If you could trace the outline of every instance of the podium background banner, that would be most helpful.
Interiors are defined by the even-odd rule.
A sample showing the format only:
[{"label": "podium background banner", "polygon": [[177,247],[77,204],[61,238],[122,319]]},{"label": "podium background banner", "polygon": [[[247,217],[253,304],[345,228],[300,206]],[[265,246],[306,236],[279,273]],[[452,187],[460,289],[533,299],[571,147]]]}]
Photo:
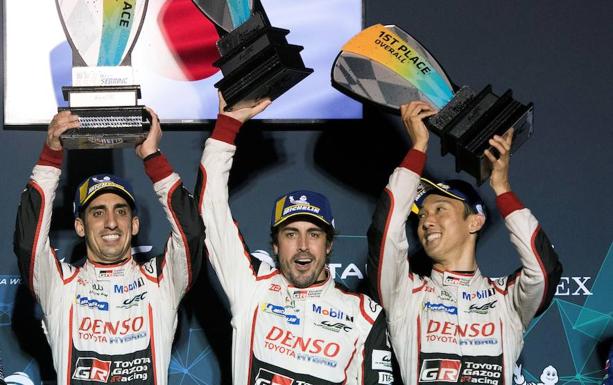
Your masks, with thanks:
[{"label": "podium background banner", "polygon": [[[425,3],[384,0],[365,1],[365,26],[377,23],[396,24],[416,37],[445,67],[450,79],[479,89],[491,82],[497,93],[511,86],[517,99],[535,102],[535,134],[512,158],[511,175],[512,188],[539,219],[565,265],[552,307],[528,327],[520,362],[526,384],[544,383],[540,376],[551,365],[557,372],[546,385],[600,384],[606,353],[613,340],[613,214],[613,163],[610,156],[613,143],[613,75],[608,64],[613,62],[613,28],[613,3],[603,1],[584,3],[569,0],[496,2],[485,0],[462,2],[435,0]],[[410,145],[399,118],[365,106],[363,120],[349,126],[294,130],[292,125],[277,125],[270,131],[267,124],[252,122],[239,133],[237,156],[230,183],[232,211],[252,252],[264,258],[270,253],[268,225],[274,199],[284,192],[306,188],[324,193],[331,200],[339,233],[332,253],[331,270],[339,282],[358,289],[366,272],[366,231],[376,201],[394,167],[399,164]],[[21,191],[41,150],[45,133],[0,129],[0,174],[2,181],[0,196],[0,322],[0,346],[7,376],[22,371],[36,384],[54,384],[54,375],[49,350],[40,326],[40,312],[20,279],[12,245],[16,209]],[[224,298],[218,295],[210,267],[201,274],[183,306],[170,369],[171,384],[230,384],[231,331]],[[75,187],[85,176],[107,170],[131,180],[137,196],[142,229],[136,244],[141,252],[161,253],[169,228],[141,164],[131,150],[113,151],[67,153],[54,213],[52,240],[60,256],[71,256],[75,238],[72,226],[71,203]],[[494,277],[508,274],[520,265],[507,232],[495,209],[493,194],[485,183],[480,190],[492,215],[478,247],[478,262],[483,272]],[[165,133],[161,147],[188,187],[193,188],[203,143],[210,134],[209,130]],[[436,179],[459,177],[471,182],[471,176],[453,173],[453,157],[440,157],[438,138],[432,136],[425,176]],[[19,84],[36,94],[36,82]],[[286,97],[279,99],[276,108],[285,109]]]}]

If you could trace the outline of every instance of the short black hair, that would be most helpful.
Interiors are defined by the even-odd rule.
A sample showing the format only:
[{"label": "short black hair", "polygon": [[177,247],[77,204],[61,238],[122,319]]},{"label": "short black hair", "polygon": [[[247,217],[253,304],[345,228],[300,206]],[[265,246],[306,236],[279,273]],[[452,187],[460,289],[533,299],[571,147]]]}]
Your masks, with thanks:
[{"label": "short black hair", "polygon": [[276,226],[271,228],[270,232],[271,240],[272,245],[278,245],[278,236],[280,229],[291,223],[301,220],[309,222],[321,227],[326,235],[326,242],[332,243],[336,234],[335,229],[331,226],[323,222],[318,220],[312,216],[306,215],[299,215],[287,220]]}]

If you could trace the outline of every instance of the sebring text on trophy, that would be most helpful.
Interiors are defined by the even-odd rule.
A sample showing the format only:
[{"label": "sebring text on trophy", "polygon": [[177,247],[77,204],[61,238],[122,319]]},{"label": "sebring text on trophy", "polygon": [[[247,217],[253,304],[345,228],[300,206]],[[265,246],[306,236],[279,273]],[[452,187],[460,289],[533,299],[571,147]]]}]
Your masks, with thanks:
[{"label": "sebring text on trophy", "polygon": [[146,138],[147,112],[137,103],[140,96],[140,86],[135,83],[133,68],[131,66],[131,54],[141,29],[149,0],[93,0],[89,1],[75,0],[56,0],[57,9],[68,41],[72,49],[72,86],[62,87],[64,97],[70,105],[59,110],[69,109],[80,118],[80,128],[67,131],[61,138],[64,147],[83,149],[128,147],[142,142]]},{"label": "sebring text on trophy", "polygon": [[222,57],[214,64],[222,70],[224,78],[214,85],[219,89],[227,104],[227,109],[236,109],[253,106],[265,97],[274,100],[314,71],[304,66],[300,53],[303,47],[289,44],[286,39],[289,30],[272,27],[263,8],[257,0],[193,0],[200,10],[221,29],[221,37],[216,45]]},{"label": "sebring text on trophy", "polygon": [[483,153],[488,148],[495,153],[495,149],[490,148],[488,141],[494,134],[503,135],[513,127],[515,131],[511,152],[513,152],[531,136],[533,131],[533,104],[524,105],[513,99],[511,89],[499,97],[493,93],[489,84],[478,94],[466,86],[459,88],[453,85],[442,68],[428,51],[412,37],[396,26],[384,26],[379,24],[366,29],[347,42],[334,62],[332,73],[332,85],[340,91],[359,100],[371,102],[396,111],[405,103],[415,100],[426,100],[441,111],[426,120],[427,127],[441,138],[441,151],[443,155],[450,153],[455,156],[456,172],[463,170],[474,176],[480,185],[491,174],[491,165]]}]

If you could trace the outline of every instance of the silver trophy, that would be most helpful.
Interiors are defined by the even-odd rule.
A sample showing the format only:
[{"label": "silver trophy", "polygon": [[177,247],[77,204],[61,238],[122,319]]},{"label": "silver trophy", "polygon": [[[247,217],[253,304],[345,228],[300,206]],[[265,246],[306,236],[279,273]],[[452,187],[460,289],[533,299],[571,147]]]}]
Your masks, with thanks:
[{"label": "silver trophy", "polygon": [[67,131],[61,138],[64,147],[70,149],[75,148],[82,149],[115,148],[133,146],[143,141],[147,134],[147,113],[143,106],[139,105],[140,87],[135,81],[134,73],[131,63],[131,54],[140,33],[148,5],[148,0],[87,0],[56,0],[56,5],[65,34],[72,49],[72,86],[62,87],[63,95],[69,106],[59,108],[59,110],[69,109],[80,118],[80,128]]}]

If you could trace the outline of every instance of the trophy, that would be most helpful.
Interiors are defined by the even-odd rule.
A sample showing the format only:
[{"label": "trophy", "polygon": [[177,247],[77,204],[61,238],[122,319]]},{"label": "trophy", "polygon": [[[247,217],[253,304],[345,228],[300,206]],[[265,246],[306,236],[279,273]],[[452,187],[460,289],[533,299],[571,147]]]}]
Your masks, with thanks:
[{"label": "trophy", "polygon": [[302,46],[288,44],[286,37],[290,30],[272,27],[263,8],[257,0],[229,0],[192,0],[196,5],[220,30],[220,39],[216,44],[221,57],[213,64],[220,69],[225,77],[214,85],[221,93],[227,104],[226,110],[237,109],[254,106],[265,97],[274,100],[314,71],[305,67],[300,54]]},{"label": "trophy", "polygon": [[466,86],[458,87],[451,82],[442,68],[428,51],[406,32],[394,25],[385,26],[378,24],[364,30],[346,43],[335,60],[332,71],[332,85],[338,90],[355,99],[373,103],[398,112],[401,105],[417,99],[429,102],[440,111],[425,121],[429,130],[441,138],[441,154],[454,154],[456,172],[463,170],[475,177],[478,184],[483,183],[491,173],[491,164],[483,152],[489,148],[495,155],[499,153],[487,143],[494,134],[503,135],[514,127],[514,136],[511,152],[515,152],[533,133],[533,103],[525,105],[513,99],[511,89],[499,96],[493,93],[490,84],[478,93]]},{"label": "trophy", "polygon": [[80,128],[66,131],[61,137],[63,147],[70,149],[94,149],[115,148],[133,146],[143,141],[147,134],[148,115],[143,106],[137,105],[141,94],[139,85],[135,84],[134,74],[131,65],[131,54],[141,29],[149,0],[130,0],[120,1],[102,0],[92,1],[70,0],[56,0],[56,4],[63,28],[72,52],[72,86],[62,87],[63,96],[70,106],[57,109],[68,110],[79,116]]}]

